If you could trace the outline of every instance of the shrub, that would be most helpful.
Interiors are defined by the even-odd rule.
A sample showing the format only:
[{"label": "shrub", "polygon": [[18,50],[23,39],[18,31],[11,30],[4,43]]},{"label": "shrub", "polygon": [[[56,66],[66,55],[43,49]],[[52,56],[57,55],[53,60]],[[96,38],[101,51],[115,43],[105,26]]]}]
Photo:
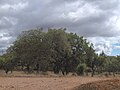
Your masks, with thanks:
[{"label": "shrub", "polygon": [[86,64],[82,63],[84,64],[79,64],[77,67],[77,74],[80,75],[84,75],[84,73],[86,69]]}]

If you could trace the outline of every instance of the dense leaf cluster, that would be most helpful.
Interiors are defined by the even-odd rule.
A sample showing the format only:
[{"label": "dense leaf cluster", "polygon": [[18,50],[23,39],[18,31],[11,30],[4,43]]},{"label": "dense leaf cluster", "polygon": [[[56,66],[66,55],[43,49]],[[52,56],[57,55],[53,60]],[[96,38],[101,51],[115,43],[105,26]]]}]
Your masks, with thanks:
[{"label": "dense leaf cluster", "polygon": [[30,30],[28,31],[24,31],[20,34],[15,42],[7,49],[7,53],[1,56],[0,59],[0,68],[3,69],[8,73],[8,71],[10,71],[14,70],[12,69],[25,71],[29,73],[34,72],[36,71],[37,73],[41,72],[52,71],[57,74],[57,73],[62,72],[63,75],[67,74],[70,72],[75,72],[79,75],[83,75],[85,72],[87,76],[88,74],[88,72],[92,72],[92,76],[96,73],[94,72],[102,73],[103,71],[114,72],[114,73],[118,71],[119,71],[119,67],[120,59],[119,57],[110,57],[105,55],[103,51],[99,56],[98,56],[93,48],[93,45],[88,42],[87,40],[82,37],[78,36],[79,35],[72,33],[68,33],[64,31],[66,30],[61,28],[59,29],[49,29],[47,30],[49,31],[45,32],[41,29]]}]

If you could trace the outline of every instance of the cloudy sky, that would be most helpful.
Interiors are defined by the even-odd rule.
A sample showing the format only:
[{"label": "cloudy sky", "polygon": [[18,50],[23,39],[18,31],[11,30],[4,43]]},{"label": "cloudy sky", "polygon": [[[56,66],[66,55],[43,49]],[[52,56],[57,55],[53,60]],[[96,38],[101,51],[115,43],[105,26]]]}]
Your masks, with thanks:
[{"label": "cloudy sky", "polygon": [[0,53],[6,49],[16,38],[19,35],[21,31],[26,30],[33,28],[41,28],[39,27],[47,28],[51,27],[52,28],[66,27],[68,32],[72,32],[76,33],[81,36],[83,36],[89,40],[90,42],[94,44],[94,47],[97,53],[101,52],[103,50],[108,55],[116,55],[120,54],[120,0],[0,0]]}]

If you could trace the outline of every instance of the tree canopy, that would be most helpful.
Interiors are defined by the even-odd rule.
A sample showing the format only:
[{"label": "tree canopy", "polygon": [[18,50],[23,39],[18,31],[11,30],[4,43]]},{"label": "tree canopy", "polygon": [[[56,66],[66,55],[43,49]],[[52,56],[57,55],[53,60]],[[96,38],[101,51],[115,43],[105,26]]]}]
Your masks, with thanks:
[{"label": "tree canopy", "polygon": [[[41,72],[52,71],[55,73],[63,72],[63,75],[70,73],[68,72],[75,72],[79,74],[79,75],[84,74],[84,72],[92,71],[92,76],[94,75],[96,71],[99,73],[104,72],[102,71],[114,72],[114,73],[119,71],[120,61],[119,55],[118,57],[111,57],[104,54],[104,52],[103,52],[99,55],[96,54],[94,48],[93,44],[88,42],[84,37],[80,36],[75,33],[69,33],[64,30],[66,29],[61,28],[59,29],[48,29],[47,33],[42,30],[44,29],[36,29],[25,31],[22,32],[13,43],[7,50],[7,53],[1,56],[0,57],[0,66],[4,68],[6,65],[11,67],[12,64],[12,69],[15,68],[18,70],[21,70],[29,72],[28,73],[36,71],[37,73]],[[4,69],[8,71],[10,70],[8,69]]]}]

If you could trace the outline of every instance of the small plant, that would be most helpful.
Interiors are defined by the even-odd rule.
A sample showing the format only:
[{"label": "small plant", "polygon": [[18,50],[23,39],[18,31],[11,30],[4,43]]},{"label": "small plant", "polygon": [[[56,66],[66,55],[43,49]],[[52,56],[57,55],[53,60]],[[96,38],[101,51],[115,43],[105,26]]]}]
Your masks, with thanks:
[{"label": "small plant", "polygon": [[80,75],[84,75],[84,73],[86,69],[86,64],[82,63],[84,64],[79,64],[77,67],[77,74]]}]

